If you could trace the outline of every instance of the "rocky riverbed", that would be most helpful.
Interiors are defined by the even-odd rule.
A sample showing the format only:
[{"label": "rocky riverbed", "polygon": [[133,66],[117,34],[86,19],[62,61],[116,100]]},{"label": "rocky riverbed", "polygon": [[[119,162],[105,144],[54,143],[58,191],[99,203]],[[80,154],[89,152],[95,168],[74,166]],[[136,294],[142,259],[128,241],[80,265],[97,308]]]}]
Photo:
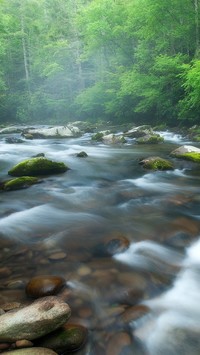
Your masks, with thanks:
[{"label": "rocky riverbed", "polygon": [[[75,352],[79,355],[123,355],[132,354],[145,355],[198,354],[200,327],[198,313],[198,296],[200,288],[198,279],[200,222],[199,217],[199,181],[198,142],[192,140],[192,135],[184,136],[162,131],[156,132],[149,127],[129,128],[125,133],[120,131],[110,132],[90,132],[70,128],[70,136],[63,137],[60,130],[50,130],[55,133],[49,137],[41,136],[41,127],[37,127],[37,136],[29,137],[33,132],[17,127],[17,132],[10,129],[1,131],[0,140],[1,186],[0,200],[1,204],[0,217],[1,248],[0,253],[0,352],[12,354],[70,354]],[[39,182],[31,184],[25,180],[15,176],[7,174],[24,161],[30,167],[39,157],[39,163],[48,160],[69,168],[59,172],[53,171],[44,174],[44,164],[40,163],[34,176]],[[147,135],[147,131],[160,138],[155,144],[155,138],[147,143],[147,138],[142,142],[135,142],[142,136]],[[168,163],[168,169],[164,168],[163,161]]]}]

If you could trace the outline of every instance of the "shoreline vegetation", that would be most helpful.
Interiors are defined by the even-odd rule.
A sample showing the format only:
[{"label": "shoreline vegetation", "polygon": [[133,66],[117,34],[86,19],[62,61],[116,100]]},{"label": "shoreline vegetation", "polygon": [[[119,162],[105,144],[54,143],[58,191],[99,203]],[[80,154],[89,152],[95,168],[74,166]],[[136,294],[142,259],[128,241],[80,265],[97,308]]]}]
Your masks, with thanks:
[{"label": "shoreline vegetation", "polygon": [[164,2],[157,0],[128,0],[124,1],[114,0],[81,0],[75,6],[71,0],[56,0],[49,2],[36,0],[12,1],[1,0],[0,7],[1,34],[0,69],[0,111],[1,123],[18,123],[52,124],[65,123],[72,120],[88,120],[94,123],[99,120],[110,121],[114,124],[121,123],[144,124],[173,126],[198,124],[200,111],[199,83],[200,79],[200,39],[199,23],[200,11],[199,1],[188,0]]}]

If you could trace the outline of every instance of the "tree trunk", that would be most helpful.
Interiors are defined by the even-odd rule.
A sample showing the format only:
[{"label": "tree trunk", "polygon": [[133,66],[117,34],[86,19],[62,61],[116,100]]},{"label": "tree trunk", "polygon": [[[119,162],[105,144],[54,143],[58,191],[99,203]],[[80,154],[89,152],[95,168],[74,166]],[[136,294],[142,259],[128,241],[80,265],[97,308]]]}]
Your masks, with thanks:
[{"label": "tree trunk", "polygon": [[199,53],[199,41],[200,43],[199,36],[199,0],[194,0],[195,17],[195,21],[196,35],[196,55],[200,54]]},{"label": "tree trunk", "polygon": [[29,94],[30,92],[29,80],[30,78],[29,72],[28,59],[28,52],[26,42],[26,36],[25,31],[24,18],[23,9],[21,5],[20,21],[21,23],[22,42],[23,57],[24,63],[25,76],[28,90]]}]

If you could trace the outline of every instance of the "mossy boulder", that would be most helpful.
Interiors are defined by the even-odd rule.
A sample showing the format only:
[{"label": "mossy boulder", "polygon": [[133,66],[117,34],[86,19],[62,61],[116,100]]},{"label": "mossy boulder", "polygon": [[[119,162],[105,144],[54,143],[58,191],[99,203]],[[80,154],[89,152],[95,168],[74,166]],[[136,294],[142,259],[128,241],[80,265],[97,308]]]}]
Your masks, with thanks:
[{"label": "mossy boulder", "polygon": [[200,163],[200,149],[196,147],[192,146],[188,146],[184,145],[186,146],[182,146],[173,151],[172,151],[170,155],[177,158],[191,161],[196,163]]},{"label": "mossy boulder", "polygon": [[173,164],[169,161],[165,159],[158,157],[150,157],[145,159],[144,159],[140,161],[140,163],[145,169],[154,170],[173,170]]},{"label": "mossy boulder", "polygon": [[102,139],[105,144],[122,144],[126,143],[126,139],[125,138],[122,134],[118,135],[114,134],[110,133],[112,134],[105,135]]},{"label": "mossy boulder", "polygon": [[158,134],[150,134],[149,136],[149,134],[139,138],[135,141],[139,144],[155,144],[162,143],[164,140],[165,139]]},{"label": "mossy boulder", "polygon": [[35,177],[27,176],[24,176],[16,178],[3,182],[1,185],[0,190],[3,191],[10,191],[22,189],[27,188],[34,184],[40,183],[42,181]]},{"label": "mossy boulder", "polygon": [[79,350],[86,342],[88,334],[88,332],[86,328],[80,325],[76,324],[64,324],[62,327],[55,331],[51,333],[51,335],[46,336],[38,340],[38,345],[44,347],[46,347],[55,351],[59,354],[67,353],[70,352],[70,353]]},{"label": "mossy boulder", "polygon": [[103,136],[105,135],[101,132],[97,132],[99,133],[94,134],[91,139],[94,141],[103,141]]},{"label": "mossy boulder", "polygon": [[62,173],[66,172],[69,169],[64,163],[60,162],[54,162],[43,157],[38,157],[34,158],[28,159],[19,163],[12,168],[8,171],[8,174],[12,176],[35,176],[48,175]]},{"label": "mossy boulder", "polygon": [[132,138],[136,138],[143,137],[150,134],[153,134],[153,131],[151,126],[149,125],[141,125],[143,126],[133,127],[132,128],[123,134],[126,136]]}]

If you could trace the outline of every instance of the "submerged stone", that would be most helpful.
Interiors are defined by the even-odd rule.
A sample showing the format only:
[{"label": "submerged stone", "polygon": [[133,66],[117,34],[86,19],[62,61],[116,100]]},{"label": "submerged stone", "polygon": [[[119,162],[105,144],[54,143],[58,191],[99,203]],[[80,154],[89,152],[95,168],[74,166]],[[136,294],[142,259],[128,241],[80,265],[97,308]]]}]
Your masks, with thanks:
[{"label": "submerged stone", "polygon": [[58,293],[62,288],[65,284],[65,279],[61,277],[57,276],[45,275],[41,275],[39,276],[33,277],[28,283],[26,287],[26,293],[29,297],[36,298],[42,297],[45,296],[54,295]]},{"label": "submerged stone", "polygon": [[34,158],[28,159],[19,163],[12,168],[8,171],[8,174],[12,176],[33,176],[46,175],[62,173],[66,172],[69,169],[64,163],[60,162],[54,162],[43,157],[38,157]]}]

